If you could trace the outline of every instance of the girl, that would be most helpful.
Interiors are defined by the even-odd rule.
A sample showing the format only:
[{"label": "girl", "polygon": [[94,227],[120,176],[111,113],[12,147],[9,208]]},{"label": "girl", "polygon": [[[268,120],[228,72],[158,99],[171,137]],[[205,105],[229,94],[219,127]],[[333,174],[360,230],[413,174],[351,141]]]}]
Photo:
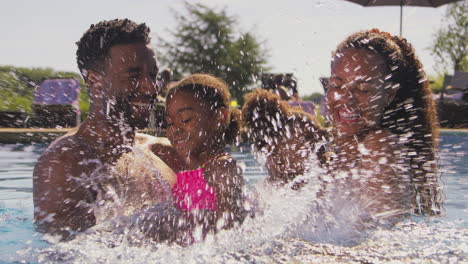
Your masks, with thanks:
[{"label": "girl", "polygon": [[[242,220],[242,212],[241,189],[243,185],[243,179],[236,161],[224,151],[225,146],[235,140],[239,130],[239,125],[236,119],[236,113],[229,107],[230,95],[228,88],[225,82],[213,76],[205,74],[194,74],[182,80],[169,90],[166,102],[167,136],[180,160],[180,168],[173,168],[178,171],[176,184],[172,187],[176,206],[190,215],[200,216],[205,229],[215,230],[216,224],[219,220],[219,227],[226,228],[232,227],[234,223]],[[195,212],[202,212],[201,215]]]},{"label": "girl", "polygon": [[373,200],[375,212],[401,215],[414,209],[415,213],[432,215],[439,214],[441,205],[435,160],[435,148],[437,144],[437,129],[435,107],[422,66],[410,44],[403,39],[375,29],[369,31],[353,34],[340,44],[334,54],[331,66],[331,74],[326,95],[330,121],[334,129],[334,151],[338,156],[330,165],[330,171],[335,175],[356,170],[352,180],[346,182],[349,189],[354,188],[364,196]]},{"label": "girl", "polygon": [[[280,96],[270,91],[258,89],[250,93],[245,96],[245,102],[242,112],[246,130],[249,137],[254,142],[254,147],[257,151],[265,153],[266,157],[266,166],[269,173],[268,182],[283,184],[293,181],[297,176],[302,175],[309,169],[311,157],[317,155],[319,160],[323,161],[324,155],[324,149],[322,148],[317,152],[317,143],[326,139],[324,131],[322,130],[313,116],[299,109],[292,107],[285,101],[281,100]],[[297,182],[292,184],[293,189],[297,189],[303,182]]]}]

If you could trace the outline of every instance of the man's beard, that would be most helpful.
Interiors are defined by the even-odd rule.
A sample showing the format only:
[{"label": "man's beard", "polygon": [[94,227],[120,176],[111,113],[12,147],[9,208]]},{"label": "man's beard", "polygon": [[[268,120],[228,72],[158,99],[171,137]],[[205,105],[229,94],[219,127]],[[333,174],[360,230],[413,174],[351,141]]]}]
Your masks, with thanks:
[{"label": "man's beard", "polygon": [[126,125],[131,127],[135,129],[143,129],[148,127],[151,111],[153,111],[154,97],[146,98],[149,102],[147,108],[139,106],[140,107],[132,106],[132,102],[133,96],[129,96],[125,97],[120,97],[116,98],[115,103],[108,103],[107,110],[107,116],[116,121],[121,123],[122,125]]}]

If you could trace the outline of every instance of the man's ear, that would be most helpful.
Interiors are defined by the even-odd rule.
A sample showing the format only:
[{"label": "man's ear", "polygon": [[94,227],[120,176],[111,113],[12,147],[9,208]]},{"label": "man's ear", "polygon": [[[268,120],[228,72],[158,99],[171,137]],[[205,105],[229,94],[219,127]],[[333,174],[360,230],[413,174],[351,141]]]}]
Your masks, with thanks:
[{"label": "man's ear", "polygon": [[87,71],[86,80],[87,84],[91,87],[93,87],[100,84],[102,79],[102,75],[97,72],[93,70],[89,70]]},{"label": "man's ear", "polygon": [[91,93],[91,95],[94,94],[102,93],[103,82],[103,78],[101,73],[97,73],[99,72],[93,70],[89,70],[87,73],[86,78],[86,82],[88,85],[90,89]]}]

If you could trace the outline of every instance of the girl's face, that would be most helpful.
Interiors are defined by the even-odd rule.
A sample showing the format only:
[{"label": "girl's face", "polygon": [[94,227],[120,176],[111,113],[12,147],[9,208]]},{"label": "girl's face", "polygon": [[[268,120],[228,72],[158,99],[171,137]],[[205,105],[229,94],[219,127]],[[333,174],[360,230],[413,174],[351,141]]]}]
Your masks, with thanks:
[{"label": "girl's face", "polygon": [[331,76],[328,87],[326,97],[330,114],[331,120],[338,132],[345,135],[354,135],[367,130],[380,127],[385,107],[393,100],[396,90],[390,81],[390,71],[382,56],[369,50],[349,48],[345,50],[340,55],[335,57],[331,69]]},{"label": "girl's face", "polygon": [[167,136],[174,148],[180,156],[186,158],[211,150],[221,140],[223,120],[220,120],[219,109],[215,110],[213,109],[201,99],[196,99],[193,93],[177,91],[168,98],[166,105],[166,117],[168,125],[167,132]]}]

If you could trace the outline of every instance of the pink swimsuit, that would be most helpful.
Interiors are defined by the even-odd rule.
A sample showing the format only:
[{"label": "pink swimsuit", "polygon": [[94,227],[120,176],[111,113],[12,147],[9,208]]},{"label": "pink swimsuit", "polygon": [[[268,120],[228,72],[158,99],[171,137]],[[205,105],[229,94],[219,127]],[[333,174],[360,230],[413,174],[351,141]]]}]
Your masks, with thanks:
[{"label": "pink swimsuit", "polygon": [[199,169],[188,171],[182,171],[177,174],[177,183],[173,187],[172,192],[177,206],[181,209],[185,211],[190,211],[194,209],[203,209],[216,210],[217,206],[216,201],[216,195],[215,191],[212,187],[208,185],[204,178],[204,167],[197,168]]},{"label": "pink swimsuit", "polygon": [[206,209],[215,211],[217,209],[216,192],[211,186],[209,186],[204,177],[204,168],[206,164],[222,156],[227,156],[226,152],[216,156],[195,170],[186,171],[182,171],[177,174],[177,181],[172,190],[176,205],[183,211],[190,211],[196,209]]}]

